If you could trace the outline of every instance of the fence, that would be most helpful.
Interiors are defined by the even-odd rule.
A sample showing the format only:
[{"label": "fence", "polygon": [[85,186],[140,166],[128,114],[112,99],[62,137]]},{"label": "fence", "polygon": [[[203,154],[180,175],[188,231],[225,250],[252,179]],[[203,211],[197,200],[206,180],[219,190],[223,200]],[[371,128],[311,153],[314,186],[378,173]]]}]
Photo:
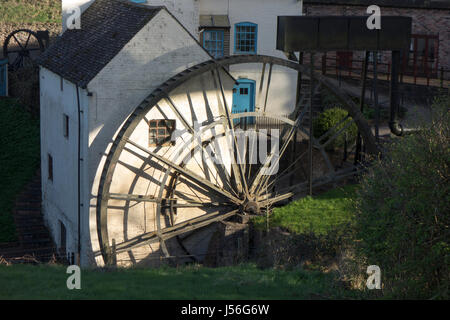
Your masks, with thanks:
[{"label": "fence", "polygon": [[[444,88],[450,88],[450,70],[443,67],[439,68],[431,68],[428,66],[434,64],[436,60],[421,60],[419,64],[416,59],[412,59],[408,60],[404,59],[401,63],[400,72],[400,83],[406,83],[418,85],[423,85]],[[321,71],[323,75],[334,75],[339,78],[349,78],[359,80],[361,76],[361,73],[364,60],[360,59],[346,59],[345,62],[340,60],[338,55],[335,57],[330,57],[325,54],[322,57],[321,66],[316,66],[316,69]],[[377,62],[377,76],[379,80],[385,80],[390,81],[391,71],[391,62]],[[368,63],[368,78],[373,78],[373,63]]]}]

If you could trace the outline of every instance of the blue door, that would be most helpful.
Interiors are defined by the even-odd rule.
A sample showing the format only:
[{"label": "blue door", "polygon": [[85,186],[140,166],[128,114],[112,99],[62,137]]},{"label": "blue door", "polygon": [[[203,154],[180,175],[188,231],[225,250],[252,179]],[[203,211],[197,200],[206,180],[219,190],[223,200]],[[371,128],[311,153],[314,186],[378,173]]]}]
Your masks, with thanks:
[{"label": "blue door", "polygon": [[[233,100],[232,113],[237,114],[235,113],[254,112],[255,110],[255,81],[247,79],[238,79],[237,83],[233,89]],[[234,119],[234,124],[236,125],[240,123],[242,124],[245,122],[248,124],[254,124],[255,120],[255,117],[246,117]]]},{"label": "blue door", "polygon": [[7,96],[7,61],[9,60],[0,60],[0,96]]}]

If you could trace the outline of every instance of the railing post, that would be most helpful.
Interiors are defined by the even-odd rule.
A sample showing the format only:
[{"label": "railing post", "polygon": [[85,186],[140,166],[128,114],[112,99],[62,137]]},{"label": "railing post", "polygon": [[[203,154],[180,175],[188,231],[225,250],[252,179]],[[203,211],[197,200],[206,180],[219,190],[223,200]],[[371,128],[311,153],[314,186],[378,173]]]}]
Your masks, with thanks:
[{"label": "railing post", "polygon": [[117,266],[117,256],[116,247],[116,243],[115,239],[112,239],[112,255],[111,262],[113,266]]},{"label": "railing post", "polygon": [[310,90],[309,113],[309,167],[309,174],[308,178],[309,182],[309,195],[312,196],[313,190],[313,141],[312,143],[313,135],[313,106],[314,84],[313,72],[314,58],[314,54],[312,51],[310,61],[311,64],[310,69]]},{"label": "railing post", "polygon": [[327,53],[325,52],[322,56],[322,74],[325,75],[326,75],[327,67],[326,62],[327,64]]},{"label": "railing post", "polygon": [[[369,51],[366,51],[362,67],[361,86],[360,106],[360,110],[362,114],[363,113],[366,93],[366,82],[368,67]],[[360,160],[361,162],[362,140],[361,134],[358,129],[357,140],[357,144],[356,146],[354,163],[356,166]]]},{"label": "railing post", "polygon": [[391,63],[388,63],[388,70],[387,77],[387,81],[390,81],[391,65]]}]

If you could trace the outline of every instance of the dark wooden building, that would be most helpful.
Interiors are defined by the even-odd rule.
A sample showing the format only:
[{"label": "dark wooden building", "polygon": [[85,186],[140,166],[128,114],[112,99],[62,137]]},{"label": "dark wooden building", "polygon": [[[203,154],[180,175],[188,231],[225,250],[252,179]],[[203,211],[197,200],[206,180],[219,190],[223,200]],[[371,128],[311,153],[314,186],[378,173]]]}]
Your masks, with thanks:
[{"label": "dark wooden building", "polygon": [[[320,0],[304,0],[304,15],[367,15],[366,11],[369,5],[380,5],[382,15],[408,16],[413,18],[412,33],[412,38],[409,52],[404,52],[402,60],[402,74],[418,77],[425,77],[450,79],[450,0],[445,0]],[[338,64],[342,67],[352,69],[352,60],[358,60],[362,58],[362,53],[348,52],[337,52],[335,57]],[[387,52],[379,52],[377,57],[379,62],[389,68],[390,56]],[[333,59],[333,53],[328,55],[328,59]]]}]

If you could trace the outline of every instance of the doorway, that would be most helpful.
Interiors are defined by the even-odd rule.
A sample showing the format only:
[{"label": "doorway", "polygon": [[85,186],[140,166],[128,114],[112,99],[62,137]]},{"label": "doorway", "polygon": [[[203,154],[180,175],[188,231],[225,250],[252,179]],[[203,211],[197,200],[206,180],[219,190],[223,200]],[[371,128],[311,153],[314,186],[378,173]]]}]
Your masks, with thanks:
[{"label": "doorway", "polygon": [[[233,89],[233,97],[232,114],[250,112],[255,112],[255,81],[248,79],[239,79]],[[255,123],[255,117],[244,117],[242,118],[238,118],[233,120],[234,125],[253,124]]]}]

